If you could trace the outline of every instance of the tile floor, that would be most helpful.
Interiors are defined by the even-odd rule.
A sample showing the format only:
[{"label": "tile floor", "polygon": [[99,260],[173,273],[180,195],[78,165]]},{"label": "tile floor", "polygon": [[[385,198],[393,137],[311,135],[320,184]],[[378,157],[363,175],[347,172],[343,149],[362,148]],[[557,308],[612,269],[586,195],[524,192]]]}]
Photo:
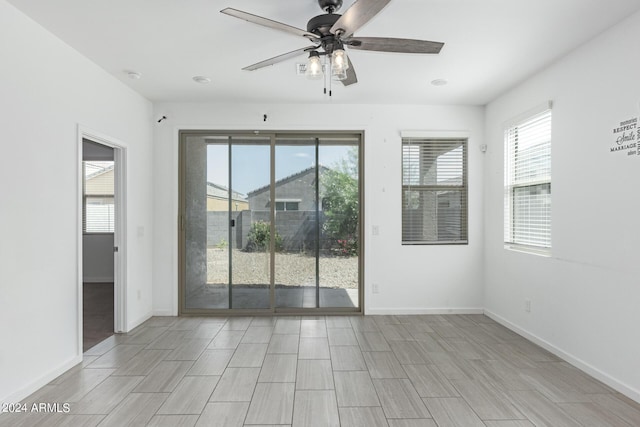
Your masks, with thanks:
[{"label": "tile floor", "polygon": [[70,413],[7,414],[0,416],[0,426],[244,426],[273,425],[316,426],[527,427],[538,426],[640,426],[640,405],[620,394],[484,316],[480,315],[321,317],[153,318],[129,334],[113,336],[86,352],[83,362],[24,400],[29,407],[33,403],[69,403]]}]

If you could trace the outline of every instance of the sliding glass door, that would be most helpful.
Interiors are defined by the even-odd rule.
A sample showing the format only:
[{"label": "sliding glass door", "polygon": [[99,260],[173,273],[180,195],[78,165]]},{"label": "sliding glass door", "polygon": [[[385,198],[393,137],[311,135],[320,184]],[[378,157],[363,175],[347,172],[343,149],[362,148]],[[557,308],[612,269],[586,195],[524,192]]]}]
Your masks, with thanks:
[{"label": "sliding glass door", "polygon": [[183,130],[180,136],[180,312],[186,314],[230,312],[264,313],[287,312],[360,312],[362,307],[361,200],[361,133],[276,133],[268,135],[246,135],[231,132],[221,133]]}]

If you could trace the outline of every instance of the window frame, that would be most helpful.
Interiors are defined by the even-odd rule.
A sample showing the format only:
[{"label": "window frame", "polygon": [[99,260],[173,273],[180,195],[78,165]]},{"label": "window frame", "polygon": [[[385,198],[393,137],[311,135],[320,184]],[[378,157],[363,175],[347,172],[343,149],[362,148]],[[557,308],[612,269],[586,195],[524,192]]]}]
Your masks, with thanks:
[{"label": "window frame", "polygon": [[[553,123],[552,102],[550,101],[518,116],[504,124],[504,198],[503,239],[505,249],[545,256],[551,256],[552,244],[552,172]],[[532,219],[516,218],[517,190],[532,189],[541,186],[548,186],[548,196],[548,219],[545,225],[549,232],[543,237],[548,241],[548,245],[534,243],[517,237],[518,230],[531,229]],[[518,129],[532,126],[537,121],[541,121],[540,126],[546,126],[540,130],[549,133],[548,141],[543,142],[543,149],[548,150],[548,157],[543,164],[536,167],[532,158],[527,162],[518,163],[518,144],[521,138],[519,136],[511,137],[511,135],[519,135]],[[516,176],[521,169],[527,170],[534,178],[528,179]],[[541,176],[540,172],[548,169],[548,173]],[[534,198],[535,194],[527,197]],[[518,224],[525,222],[524,226]]]},{"label": "window frame", "polygon": [[[469,134],[465,132],[406,132],[401,132],[401,178],[402,182],[401,191],[401,208],[402,224],[401,245],[406,246],[457,245],[469,245],[469,211],[468,160]],[[452,191],[460,193],[461,207],[460,220],[461,240],[406,240],[404,235],[405,225],[405,195],[421,191],[434,193],[436,206],[434,208],[437,212],[439,207],[438,192]],[[457,185],[445,184],[422,184],[414,185],[405,183],[405,164],[407,160],[405,156],[405,148],[411,140],[427,142],[444,142],[449,141],[461,143],[462,151],[462,175],[461,184]],[[418,206],[413,209],[423,209]],[[436,213],[436,223],[438,217]]]}]

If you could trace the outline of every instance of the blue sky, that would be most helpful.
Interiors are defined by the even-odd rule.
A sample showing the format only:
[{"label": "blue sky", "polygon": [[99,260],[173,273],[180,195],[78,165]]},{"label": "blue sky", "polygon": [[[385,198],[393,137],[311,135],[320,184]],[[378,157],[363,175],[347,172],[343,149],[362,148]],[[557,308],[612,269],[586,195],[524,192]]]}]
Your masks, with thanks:
[{"label": "blue sky", "polygon": [[[245,194],[251,191],[269,184],[270,147],[266,145],[234,145],[232,149],[233,190]],[[311,145],[300,145],[294,146],[276,145],[276,181],[315,165],[315,147]],[[207,145],[207,181],[228,187],[228,145]],[[319,149],[319,163],[325,166],[334,167],[339,164],[342,158],[346,159],[351,146],[339,146],[321,145]]]}]

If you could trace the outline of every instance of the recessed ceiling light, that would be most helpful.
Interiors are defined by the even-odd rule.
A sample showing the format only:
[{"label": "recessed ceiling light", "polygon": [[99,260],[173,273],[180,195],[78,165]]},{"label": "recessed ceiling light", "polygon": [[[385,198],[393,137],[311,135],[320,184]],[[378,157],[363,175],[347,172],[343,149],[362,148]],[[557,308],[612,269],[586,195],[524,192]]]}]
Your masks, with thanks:
[{"label": "recessed ceiling light", "polygon": [[444,79],[436,79],[431,81],[431,84],[435,86],[443,86],[448,84],[448,80]]},{"label": "recessed ceiling light", "polygon": [[141,78],[141,74],[137,72],[133,71],[125,71],[125,72],[130,79],[132,79],[136,80]]},{"label": "recessed ceiling light", "polygon": [[200,84],[207,84],[211,82],[211,78],[204,76],[194,76],[193,79],[196,82]]}]

